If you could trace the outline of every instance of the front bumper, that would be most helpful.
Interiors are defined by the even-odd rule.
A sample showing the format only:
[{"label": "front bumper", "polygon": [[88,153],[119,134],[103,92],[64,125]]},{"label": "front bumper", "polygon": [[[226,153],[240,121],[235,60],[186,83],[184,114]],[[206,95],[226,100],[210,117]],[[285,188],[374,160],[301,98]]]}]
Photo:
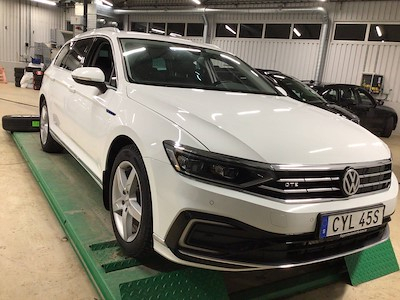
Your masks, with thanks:
[{"label": "front bumper", "polygon": [[[179,174],[169,165],[156,160],[145,160],[149,175],[153,206],[154,247],[157,252],[175,262],[193,266],[222,270],[251,270],[297,266],[335,258],[359,251],[384,241],[388,238],[389,234],[387,223],[396,206],[398,189],[397,178],[392,174],[390,189],[378,193],[336,201],[304,203],[285,203],[197,181]],[[317,232],[319,214],[339,211],[354,210],[379,204],[385,205],[383,225],[366,232],[340,239],[332,238],[319,240]]]},{"label": "front bumper", "polygon": [[390,217],[385,218],[382,225],[370,229],[365,232],[341,238],[337,236],[320,240],[317,232],[298,235],[288,235],[276,234],[263,231],[232,219],[197,212],[187,211],[180,214],[173,225],[165,241],[170,250],[179,258],[196,264],[209,265],[219,268],[235,270],[245,270],[257,268],[261,269],[270,268],[282,268],[319,262],[347,255],[367,248],[387,240],[389,236],[389,229],[388,224]]}]

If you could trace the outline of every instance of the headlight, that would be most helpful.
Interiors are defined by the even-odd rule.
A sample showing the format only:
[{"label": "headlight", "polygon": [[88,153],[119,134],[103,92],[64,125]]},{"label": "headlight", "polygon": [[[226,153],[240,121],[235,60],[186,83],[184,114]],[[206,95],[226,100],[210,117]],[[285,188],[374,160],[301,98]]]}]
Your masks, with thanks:
[{"label": "headlight", "polygon": [[275,179],[274,172],[269,164],[257,162],[240,158],[219,154],[190,147],[178,144],[172,141],[164,141],[164,147],[171,163],[175,170],[183,174],[200,179],[224,185],[241,188],[245,188]]}]

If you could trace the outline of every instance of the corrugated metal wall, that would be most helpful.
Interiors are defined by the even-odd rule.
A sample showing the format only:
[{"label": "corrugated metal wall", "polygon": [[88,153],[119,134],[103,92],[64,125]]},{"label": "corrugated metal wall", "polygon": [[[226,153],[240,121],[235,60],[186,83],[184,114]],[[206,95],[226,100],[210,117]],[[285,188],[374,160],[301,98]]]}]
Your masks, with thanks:
[{"label": "corrugated metal wall", "polygon": [[[237,55],[253,66],[258,68],[277,69],[300,78],[312,79],[315,72],[320,41],[318,40],[285,40],[229,38],[219,38],[214,36],[213,30],[211,33],[211,43],[217,45],[222,49],[228,51]],[[215,27],[215,24],[227,22],[246,23],[290,23],[295,22],[322,23],[321,14],[317,13],[266,13],[248,14],[244,13],[240,14],[236,13],[219,13],[208,16],[211,28]],[[202,18],[200,14],[182,14],[177,15],[163,14],[149,14],[143,15],[133,14],[129,16],[129,22],[194,22],[203,22]],[[186,38],[196,42],[203,42],[202,38],[193,38]]]},{"label": "corrugated metal wall", "polygon": [[59,8],[41,4],[33,3],[29,0],[0,0],[0,61],[13,62],[18,62],[23,60],[23,55],[31,53],[25,46],[25,42],[33,46],[35,42],[50,42],[50,28],[65,29],[65,14],[63,10]]},{"label": "corrugated metal wall", "polygon": [[384,92],[389,94],[387,104],[393,107],[400,112],[400,87],[399,83],[400,73],[400,43],[364,42],[348,41],[350,42],[333,41],[333,36],[335,22],[364,23],[378,22],[400,24],[400,1],[366,1],[362,2],[353,2],[337,4],[332,4],[329,8],[332,21],[330,40],[323,79],[324,82],[361,84],[362,73],[376,73],[384,76]]},{"label": "corrugated metal wall", "polygon": [[[358,1],[356,2],[344,2],[320,3],[328,10],[331,23],[327,56],[323,76],[323,82],[335,82],[360,83],[362,72],[375,72],[385,76],[385,92],[391,91],[389,97],[389,102],[400,106],[400,86],[397,81],[400,76],[400,43],[346,42],[332,41],[334,27],[336,22],[358,22],[369,23],[378,21],[400,24],[400,1]],[[50,41],[50,28],[64,29],[66,18],[66,12],[59,8],[38,4],[33,4],[28,0],[0,0],[0,61],[20,61],[20,56],[25,54],[25,42],[30,42],[32,46],[35,41],[46,42]],[[256,39],[226,38],[216,38],[212,31],[211,42],[226,50],[236,54],[255,67],[277,69],[302,79],[310,79],[315,77],[315,73],[320,42],[319,40],[278,40]],[[248,14],[244,9],[242,13],[221,13],[209,15],[210,27],[214,28],[215,24],[224,22],[247,23],[291,23],[295,22],[312,23],[322,23],[321,13],[266,13]],[[129,14],[129,22],[202,22],[201,14],[150,14]],[[311,4],[291,3],[290,6],[301,8],[309,8]],[[202,37],[189,38],[197,42],[202,42]]]}]

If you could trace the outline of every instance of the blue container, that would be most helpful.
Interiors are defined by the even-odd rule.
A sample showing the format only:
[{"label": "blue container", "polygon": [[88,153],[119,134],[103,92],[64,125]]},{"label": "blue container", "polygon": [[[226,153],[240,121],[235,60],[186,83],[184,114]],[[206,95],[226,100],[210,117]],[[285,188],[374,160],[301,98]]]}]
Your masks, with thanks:
[{"label": "blue container", "polygon": [[32,58],[32,63],[35,64],[40,64],[41,63],[41,59],[39,58]]}]

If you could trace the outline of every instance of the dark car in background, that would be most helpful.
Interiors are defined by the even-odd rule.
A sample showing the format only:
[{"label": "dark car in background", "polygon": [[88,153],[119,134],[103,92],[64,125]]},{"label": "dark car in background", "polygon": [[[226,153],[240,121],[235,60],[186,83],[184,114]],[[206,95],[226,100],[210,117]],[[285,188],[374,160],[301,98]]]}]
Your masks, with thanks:
[{"label": "dark car in background", "polygon": [[317,85],[311,87],[314,89],[330,103],[334,103],[348,109],[359,117],[361,125],[376,135],[384,137],[389,137],[397,125],[398,117],[394,109],[383,105],[374,99],[370,93],[367,90],[360,86],[348,84],[328,84],[326,85]]},{"label": "dark car in background", "polygon": [[310,104],[340,115],[349,119],[358,124],[360,123],[359,118],[354,114],[342,107],[334,104],[329,103],[315,91],[307,85],[300,81],[290,76],[284,74],[278,71],[274,70],[257,69],[266,79],[272,83],[277,87],[283,88],[286,92],[288,96],[296,100]]}]

